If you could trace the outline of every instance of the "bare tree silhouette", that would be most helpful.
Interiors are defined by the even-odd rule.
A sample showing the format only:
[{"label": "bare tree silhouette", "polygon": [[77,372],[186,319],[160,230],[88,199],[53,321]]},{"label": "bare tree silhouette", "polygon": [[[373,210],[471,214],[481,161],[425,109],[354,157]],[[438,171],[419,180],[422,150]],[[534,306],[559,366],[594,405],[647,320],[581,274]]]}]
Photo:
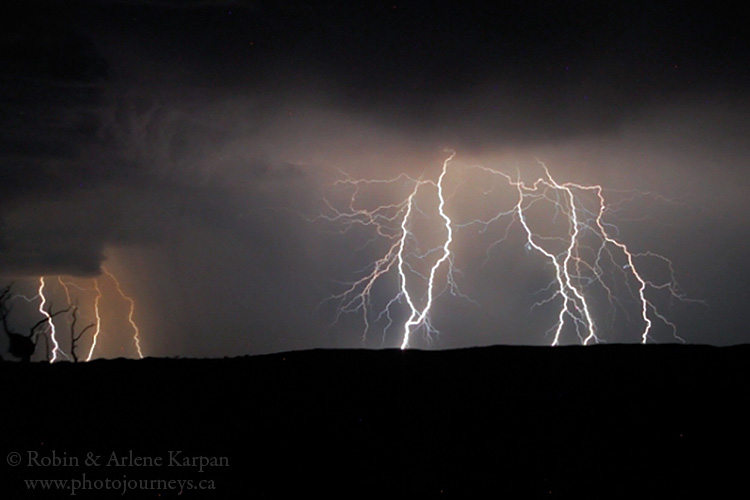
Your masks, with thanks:
[{"label": "bare tree silhouette", "polygon": [[12,310],[12,301],[13,295],[12,291],[13,283],[9,284],[0,290],[0,319],[5,333],[8,337],[10,343],[9,347],[9,351],[12,356],[25,360],[29,360],[36,347],[35,343],[28,337],[14,331],[10,325],[8,319]]},{"label": "bare tree silhouette", "polygon": [[71,347],[70,353],[73,358],[73,361],[77,363],[79,359],[76,352],[77,343],[82,337],[86,331],[94,327],[95,323],[93,322],[84,327],[77,335],[75,332],[75,330],[78,317],[77,315],[78,307],[76,304],[72,309],[72,321],[70,325]]},{"label": "bare tree silhouette", "polygon": [[[49,323],[54,317],[70,311],[71,307],[52,312],[52,302],[46,307],[46,317],[38,321],[29,329],[29,335],[24,335],[13,330],[8,320],[12,309],[12,302],[13,296],[12,289],[13,283],[12,283],[0,289],[0,319],[3,329],[9,340],[9,353],[16,358],[23,362],[30,362],[31,358],[36,350],[40,334],[46,339],[46,329],[44,325]],[[47,341],[47,358],[49,361],[49,347]]]}]

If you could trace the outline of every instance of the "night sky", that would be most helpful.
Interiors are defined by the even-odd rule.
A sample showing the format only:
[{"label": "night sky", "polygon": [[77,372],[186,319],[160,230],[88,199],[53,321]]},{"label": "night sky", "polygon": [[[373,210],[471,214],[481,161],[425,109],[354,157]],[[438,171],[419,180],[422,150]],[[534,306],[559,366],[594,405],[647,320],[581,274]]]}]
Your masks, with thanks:
[{"label": "night sky", "polygon": [[[102,1],[5,1],[0,12],[0,286],[14,281],[14,291],[32,297],[43,275],[56,308],[66,304],[57,276],[88,289],[97,278],[103,291],[101,357],[133,356],[126,305],[101,267],[112,272],[135,303],[135,316],[146,356],[216,357],[316,348],[399,346],[399,333],[376,331],[362,343],[362,316],[344,315],[337,324],[335,303],[324,302],[383,252],[366,230],[340,234],[341,227],[315,218],[346,192],[333,183],[344,175],[381,180],[402,174],[435,179],[450,148],[457,168],[480,164],[531,180],[542,174],[537,158],[545,163],[558,181],[603,185],[618,205],[610,217],[620,239],[636,252],[652,251],[671,259],[680,291],[695,302],[680,302],[658,293],[653,298],[688,343],[727,345],[747,342],[750,208],[750,41],[744,15],[716,2],[470,2],[360,2]],[[553,275],[545,261],[518,242],[516,223],[507,242],[490,247],[503,229],[486,236],[465,229],[456,245],[457,284],[474,302],[442,294],[435,302],[431,320],[441,333],[430,343],[415,336],[414,348],[445,348],[497,344],[548,344],[555,308],[531,308]],[[453,189],[452,213],[463,220],[487,208],[468,182]],[[636,319],[617,312],[612,335],[602,335],[610,342],[639,342]],[[13,316],[19,330],[39,319],[37,306],[17,300]],[[76,289],[81,313],[91,322],[93,292]],[[390,299],[392,278],[372,298],[380,306]],[[663,278],[664,267],[646,261],[643,268]],[[655,342],[675,341],[662,329],[655,332]],[[392,203],[394,192],[368,194]],[[7,339],[0,335],[0,351],[6,353]]]}]

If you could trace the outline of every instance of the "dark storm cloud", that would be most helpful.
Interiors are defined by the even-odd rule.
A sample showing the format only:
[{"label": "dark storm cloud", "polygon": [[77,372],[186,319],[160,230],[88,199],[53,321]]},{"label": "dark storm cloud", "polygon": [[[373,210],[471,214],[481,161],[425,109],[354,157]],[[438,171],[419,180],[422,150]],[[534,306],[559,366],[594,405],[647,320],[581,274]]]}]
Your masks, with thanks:
[{"label": "dark storm cloud", "polygon": [[201,114],[217,100],[214,95],[177,85],[179,96],[170,93],[170,82],[155,71],[150,85],[130,87],[148,64],[148,54],[136,53],[133,60],[144,65],[118,72],[117,53],[130,47],[117,47],[113,53],[103,53],[89,37],[97,31],[82,18],[82,27],[72,23],[83,11],[57,9],[36,14],[21,7],[16,14],[32,24],[4,22],[10,28],[3,33],[2,114],[0,213],[2,228],[0,261],[5,274],[63,273],[86,276],[97,273],[107,245],[158,242],[169,232],[163,229],[181,218],[200,224],[230,225],[243,210],[236,208],[226,190],[226,183],[245,183],[244,176],[256,183],[303,175],[295,164],[225,150],[238,137],[232,132],[233,118],[215,121]]}]

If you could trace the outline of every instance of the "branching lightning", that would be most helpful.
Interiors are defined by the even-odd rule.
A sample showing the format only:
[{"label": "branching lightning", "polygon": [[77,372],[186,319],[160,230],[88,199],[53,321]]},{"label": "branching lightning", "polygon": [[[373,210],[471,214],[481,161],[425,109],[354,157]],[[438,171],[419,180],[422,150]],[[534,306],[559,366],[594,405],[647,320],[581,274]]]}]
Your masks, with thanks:
[{"label": "branching lightning", "polygon": [[[377,315],[375,321],[387,318],[384,335],[392,324],[392,308],[397,303],[406,303],[408,316],[403,325],[401,348],[406,349],[414,332],[423,328],[428,338],[437,333],[430,320],[430,311],[436,296],[436,280],[438,272],[443,266],[447,266],[446,279],[452,292],[458,293],[454,280],[450,246],[453,239],[452,221],[445,211],[444,183],[449,164],[456,154],[452,152],[444,161],[441,172],[437,180],[416,179],[404,174],[389,180],[376,180],[354,179],[348,176],[336,184],[352,187],[353,191],[349,199],[348,209],[342,212],[327,202],[327,207],[332,211],[332,215],[322,215],[317,218],[344,225],[342,232],[347,232],[357,225],[374,228],[377,238],[383,238],[391,242],[383,256],[377,259],[363,277],[349,284],[346,290],[329,298],[339,301],[337,317],[346,312],[361,312],[365,324],[363,341],[369,331],[371,316],[370,307],[373,288],[378,281],[395,269],[398,276],[398,291]],[[437,210],[443,226],[437,236],[442,240],[439,245],[421,253],[410,244],[415,237],[412,228],[415,213],[419,211],[417,200],[420,192],[431,186],[435,191],[438,203]],[[407,198],[397,203],[381,205],[371,209],[358,207],[359,195],[365,187],[375,184],[393,185],[404,181],[410,186]],[[422,296],[418,296],[411,290],[409,275],[415,275],[424,282],[425,290]],[[415,268],[417,263],[429,266],[428,272],[422,273]],[[436,254],[440,255],[430,265],[425,262]]]},{"label": "branching lightning", "polygon": [[[625,244],[611,235],[603,218],[608,209],[601,185],[583,185],[571,182],[560,184],[553,177],[544,163],[538,162],[546,174],[529,185],[521,181],[515,181],[507,174],[483,167],[477,167],[505,178],[509,184],[517,189],[518,199],[514,212],[524,229],[527,245],[542,254],[554,266],[556,288],[552,296],[542,302],[547,303],[557,297],[563,298],[554,330],[552,345],[559,345],[566,322],[571,321],[582,344],[601,342],[586,291],[596,283],[602,287],[611,303],[617,300],[603,278],[605,274],[601,265],[603,258],[608,258],[613,264],[617,257],[611,253],[610,247],[617,248],[628,264],[620,267],[638,283],[637,295],[643,326],[640,336],[642,344],[649,341],[654,316],[671,328],[675,339],[684,342],[676,333],[676,326],[662,315],[646,296],[646,289],[668,289],[674,298],[685,300],[674,279],[671,261],[665,257],[649,252],[634,255]],[[556,214],[563,214],[567,219],[569,228],[564,251],[556,254],[545,248],[540,241],[544,239],[532,231],[526,213],[527,207],[542,199],[553,202]],[[635,264],[635,258],[647,256],[657,258],[668,264],[671,277],[667,283],[655,284],[645,279]],[[591,238],[600,240],[599,246],[588,253],[582,241],[584,232]],[[597,204],[595,210],[586,207],[581,194],[594,193]],[[590,253],[589,261],[583,256]]]},{"label": "branching lightning", "polygon": [[44,277],[40,277],[39,282],[38,295],[40,298],[39,312],[46,318],[47,327],[53,346],[51,352],[51,356],[50,361],[51,363],[56,361],[59,354],[67,358],[69,358],[61,349],[56,337],[56,328],[51,316],[48,311],[44,308],[47,302],[47,299],[44,292],[45,284]]},{"label": "branching lightning", "polygon": [[[443,183],[450,160],[455,156],[455,151],[443,162],[443,167],[436,186],[439,200],[438,211],[445,224],[446,234],[442,249],[442,253],[438,260],[431,266],[427,287],[427,299],[424,307],[420,310],[415,306],[406,286],[406,277],[404,273],[403,241],[407,233],[405,226],[409,212],[402,223],[403,235],[399,253],[399,274],[401,278],[401,289],[411,310],[411,314],[404,326],[404,331],[401,349],[406,349],[409,345],[410,334],[413,328],[417,328],[427,321],[427,317],[434,299],[434,287],[435,275],[440,266],[450,258],[450,247],[453,237],[451,225],[451,220],[444,211],[445,203],[443,192]],[[408,208],[411,209],[411,201]]]},{"label": "branching lightning", "polygon": [[135,307],[135,301],[131,298],[123,293],[120,283],[114,275],[105,268],[102,268],[105,273],[114,281],[118,292],[123,299],[127,301],[129,305],[128,320],[134,331],[133,339],[137,351],[140,358],[143,359],[143,355],[140,344],[140,331],[133,318]]},{"label": "branching lightning", "polygon": [[[100,345],[103,328],[102,303],[106,297],[99,278],[94,278],[92,286],[82,286],[70,278],[66,280],[61,276],[57,276],[58,290],[51,289],[44,276],[40,276],[35,295],[30,297],[22,294],[14,294],[10,300],[21,300],[34,305],[34,310],[43,317],[35,323],[28,338],[34,345],[38,334],[42,334],[47,343],[52,345],[47,347],[47,357],[50,362],[56,362],[62,358],[78,361],[76,345],[88,330],[92,330],[90,344],[86,346],[87,354],[81,359],[91,361]],[[144,357],[141,344],[140,329],[135,321],[135,300],[124,293],[120,282],[112,272],[103,268],[103,272],[111,280],[119,295],[128,305],[127,320],[133,331],[133,341],[139,359]],[[72,357],[64,351],[59,339],[60,333],[56,324],[58,316],[64,317],[69,331]],[[78,305],[80,298],[91,301],[89,306],[84,309],[84,316],[89,315],[94,318],[89,325],[85,325],[76,331],[76,323],[80,318],[81,311]],[[68,308],[53,311],[50,298],[59,296],[63,294]],[[106,299],[105,306],[110,307],[111,299]]]},{"label": "branching lightning", "polygon": [[[622,306],[620,289],[628,290],[638,304],[640,330],[639,341],[649,343],[654,322],[658,321],[670,328],[675,339],[681,341],[675,325],[666,318],[649,298],[649,290],[665,290],[676,299],[687,300],[677,285],[671,261],[664,256],[650,252],[635,253],[619,239],[617,228],[604,220],[610,208],[605,199],[603,186],[556,181],[545,164],[538,162],[544,173],[530,184],[497,170],[477,165],[465,167],[465,174],[478,171],[500,178],[517,196],[513,206],[484,219],[475,219],[460,224],[453,221],[446,210],[451,201],[445,196],[447,174],[455,153],[444,160],[438,180],[416,179],[404,174],[389,180],[352,179],[349,175],[336,183],[353,189],[346,209],[339,210],[326,200],[330,212],[317,218],[342,226],[341,233],[347,233],[357,226],[373,229],[375,234],[371,241],[382,239],[389,241],[387,251],[364,271],[364,276],[348,284],[344,291],[329,298],[339,301],[337,320],[343,313],[360,312],[364,321],[364,337],[371,328],[373,292],[376,283],[395,270],[398,276],[398,289],[373,320],[387,319],[383,334],[392,326],[394,304],[405,304],[407,308],[400,343],[402,349],[409,347],[414,332],[423,327],[428,337],[437,331],[431,323],[430,314],[439,291],[449,289],[455,295],[461,295],[455,285],[452,246],[455,231],[478,226],[483,233],[502,220],[508,221],[501,238],[489,246],[495,247],[507,239],[515,222],[520,224],[526,249],[540,254],[555,272],[552,282],[541,291],[548,295],[534,304],[533,308],[560,302],[555,323],[549,331],[552,346],[566,342],[566,332],[573,331],[578,342],[584,345],[603,341],[602,332],[607,329],[595,321],[599,306],[592,302],[592,295],[599,289],[611,306]],[[417,201],[428,186],[435,190],[437,201],[436,215],[442,222],[439,228],[431,226],[427,229],[441,241],[423,254],[412,249],[418,245],[416,212],[420,212]],[[368,189],[378,185],[396,186],[408,183],[408,195],[399,202],[368,208],[361,207],[359,201]],[[636,265],[640,258],[657,259],[669,268],[669,278],[661,283],[650,281]],[[423,296],[416,296],[409,279],[412,275],[421,279],[425,288]],[[536,229],[539,225],[565,228],[562,234],[548,234]],[[424,263],[430,257],[428,272],[417,272],[415,263]],[[440,286],[437,277],[442,267],[446,267],[445,282]],[[551,214],[539,218],[540,207],[552,208]]]},{"label": "branching lightning", "polygon": [[101,332],[101,324],[102,322],[99,307],[100,301],[102,297],[102,293],[99,284],[98,279],[94,279],[94,288],[96,292],[96,296],[94,300],[95,326],[95,330],[93,336],[92,341],[88,355],[86,361],[91,361],[97,344],[98,338]]}]

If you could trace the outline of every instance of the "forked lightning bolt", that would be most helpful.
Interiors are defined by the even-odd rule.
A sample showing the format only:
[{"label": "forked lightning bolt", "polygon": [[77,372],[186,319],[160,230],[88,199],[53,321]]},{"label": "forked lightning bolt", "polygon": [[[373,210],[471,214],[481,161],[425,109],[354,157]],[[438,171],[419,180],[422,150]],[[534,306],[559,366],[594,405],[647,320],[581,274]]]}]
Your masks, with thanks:
[{"label": "forked lightning bolt", "polygon": [[411,310],[411,314],[405,324],[401,349],[406,349],[409,345],[410,336],[413,330],[424,324],[428,324],[428,315],[434,299],[435,275],[442,264],[450,259],[450,246],[453,236],[450,218],[445,213],[445,201],[443,191],[443,184],[449,163],[455,155],[455,151],[444,161],[442,170],[437,183],[438,209],[440,216],[445,222],[446,235],[442,248],[442,252],[440,256],[430,269],[427,285],[427,301],[421,310],[415,305],[408,290],[404,270],[404,242],[407,232],[405,225],[413,204],[409,202],[409,209],[402,225],[402,243],[398,254],[399,260],[399,273],[401,280],[401,289]]},{"label": "forked lightning bolt", "polygon": [[56,337],[56,328],[51,316],[44,308],[47,302],[46,297],[44,293],[45,285],[44,277],[40,277],[39,282],[38,295],[40,298],[39,312],[47,319],[47,328],[49,332],[50,339],[53,344],[50,361],[51,363],[57,361],[58,353],[67,358],[69,358],[61,349]]},{"label": "forked lightning bolt", "polygon": [[135,303],[133,299],[125,294],[122,290],[120,283],[114,275],[105,268],[101,268],[114,282],[118,292],[123,299],[127,301],[129,305],[128,320],[134,331],[133,338],[136,349],[140,358],[143,359],[143,355],[140,344],[140,331],[133,318],[135,310]]},{"label": "forked lightning bolt", "polygon": [[51,314],[44,308],[48,301],[47,296],[45,292],[46,284],[44,277],[40,276],[37,290],[37,294],[31,297],[21,294],[15,294],[11,300],[21,299],[28,303],[35,302],[38,298],[40,301],[37,311],[42,315],[42,320],[38,325],[42,324],[46,325],[42,331],[43,335],[48,335],[52,343],[52,348],[49,354],[49,361],[51,363],[57,360],[59,354],[68,359],[68,355],[61,348],[57,339],[56,327],[52,318],[56,313]]},{"label": "forked lightning bolt", "polygon": [[96,296],[94,300],[95,326],[95,330],[93,336],[92,341],[88,355],[86,361],[91,361],[97,344],[98,338],[101,332],[101,324],[102,322],[99,307],[102,294],[99,284],[98,279],[94,279],[94,288],[96,292]]},{"label": "forked lightning bolt", "polygon": [[[373,288],[380,279],[395,270],[398,276],[398,290],[377,315],[375,321],[387,318],[387,323],[383,330],[384,335],[392,324],[392,309],[396,303],[405,303],[407,307],[407,318],[404,323],[400,345],[403,350],[408,347],[412,333],[423,327],[428,338],[437,331],[431,324],[430,313],[436,294],[436,278],[440,268],[447,265],[446,278],[452,292],[457,292],[452,275],[452,262],[450,246],[453,238],[452,222],[445,210],[444,183],[449,164],[456,154],[452,152],[444,161],[438,180],[416,179],[404,174],[389,180],[354,179],[348,176],[335,184],[350,186],[352,190],[347,210],[339,210],[326,201],[327,206],[333,214],[322,215],[317,218],[344,225],[341,232],[346,233],[357,225],[373,228],[375,235],[373,239],[383,238],[391,242],[384,255],[376,260],[362,278],[350,283],[346,290],[329,298],[340,301],[337,316],[347,312],[361,312],[364,322],[363,341],[370,328],[371,315],[370,308]],[[443,220],[441,234],[442,244],[423,253],[411,249],[409,243],[415,237],[411,228],[415,212],[419,211],[417,204],[418,195],[428,187],[432,187],[436,191],[439,217]],[[364,188],[374,185],[396,185],[403,182],[410,186],[407,197],[401,201],[372,208],[358,207],[359,196]],[[423,296],[416,296],[410,289],[410,274],[422,279],[426,288]],[[425,274],[419,273],[414,265],[419,261],[423,263],[434,254],[439,254]]]},{"label": "forked lightning bolt", "polygon": [[[571,322],[582,344],[601,342],[586,291],[595,283],[601,286],[611,302],[618,300],[603,278],[602,258],[608,257],[614,264],[616,257],[611,253],[610,247],[617,248],[628,263],[622,267],[638,284],[637,296],[643,327],[640,336],[641,343],[648,343],[654,316],[671,328],[674,338],[684,342],[676,333],[676,326],[662,315],[646,296],[646,289],[668,289],[672,296],[680,300],[685,300],[684,294],[680,293],[674,278],[671,262],[663,256],[649,252],[640,254],[633,254],[625,244],[614,238],[606,228],[603,218],[608,208],[603,195],[603,188],[599,185],[588,186],[575,183],[558,183],[552,176],[544,163],[539,162],[545,174],[529,185],[502,172],[481,166],[472,167],[503,177],[518,192],[518,199],[512,214],[520,221],[525,233],[527,246],[541,253],[552,265],[555,271],[554,294],[536,305],[541,305],[560,297],[562,301],[554,331],[552,346],[560,343],[564,327]],[[538,235],[531,228],[526,212],[530,206],[543,200],[552,203],[555,209],[555,218],[561,214],[566,217],[569,228],[563,251],[556,253],[544,246],[544,241],[562,241],[558,238]],[[645,256],[657,258],[668,264],[671,278],[665,283],[655,284],[645,279],[636,267],[635,258]],[[591,251],[582,244],[582,236],[584,232],[600,241],[599,246]],[[581,194],[594,192],[597,203],[594,211],[586,207]],[[497,217],[487,221],[472,221],[486,225],[495,221]],[[593,254],[587,261],[584,254]]]},{"label": "forked lightning bolt", "polygon": [[[120,296],[129,304],[128,321],[133,329],[133,339],[139,358],[143,359],[143,354],[140,343],[140,330],[134,320],[135,304],[134,300],[123,292],[119,281],[114,274],[105,268],[102,268],[105,274],[113,281]],[[97,346],[97,342],[102,330],[102,320],[100,312],[100,302],[103,295],[98,280],[94,279],[94,288],[97,293],[94,303],[95,321],[96,319],[92,343],[86,361],[90,361],[93,357]]]}]

